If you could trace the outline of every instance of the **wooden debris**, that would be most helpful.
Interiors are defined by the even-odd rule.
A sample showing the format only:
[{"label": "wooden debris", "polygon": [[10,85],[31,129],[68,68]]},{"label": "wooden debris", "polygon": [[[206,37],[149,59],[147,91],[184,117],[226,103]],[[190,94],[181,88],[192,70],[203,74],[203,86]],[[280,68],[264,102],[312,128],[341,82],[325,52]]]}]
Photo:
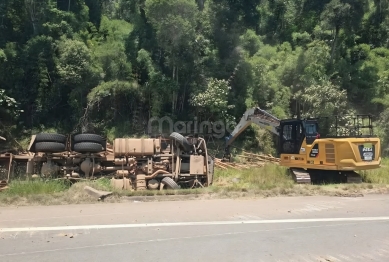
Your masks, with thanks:
[{"label": "wooden debris", "polygon": [[1,191],[5,190],[9,188],[8,185],[7,181],[3,180],[1,181],[0,182],[0,191]]},{"label": "wooden debris", "polygon": [[270,154],[266,155],[262,154],[255,154],[247,152],[243,152],[244,155],[249,156],[254,158],[258,158],[272,162],[280,162],[280,159],[272,156]]},{"label": "wooden debris", "polygon": [[250,152],[245,152],[244,151],[242,155],[238,155],[238,157],[245,159],[245,163],[221,162],[223,161],[219,158],[215,158],[215,166],[224,170],[232,168],[237,170],[241,169],[245,169],[258,167],[262,167],[267,163],[271,162],[269,163],[279,164],[280,160],[279,158],[274,157],[270,155],[249,153]]},{"label": "wooden debris", "polygon": [[221,166],[227,168],[232,168],[237,170],[240,168],[235,167],[237,166],[232,163],[228,162],[222,162],[221,159],[215,158],[215,164],[217,164],[217,166]]},{"label": "wooden debris", "polygon": [[217,162],[215,162],[215,166],[218,168],[220,168],[225,170],[228,168],[221,165]]}]

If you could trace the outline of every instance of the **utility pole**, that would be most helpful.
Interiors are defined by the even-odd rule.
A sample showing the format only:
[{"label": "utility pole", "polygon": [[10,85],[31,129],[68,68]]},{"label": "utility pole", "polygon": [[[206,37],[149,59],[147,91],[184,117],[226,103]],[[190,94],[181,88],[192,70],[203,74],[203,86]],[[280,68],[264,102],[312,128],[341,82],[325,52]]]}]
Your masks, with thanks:
[{"label": "utility pole", "polygon": [[69,0],[68,3],[68,11],[69,13],[70,9],[71,0]]}]

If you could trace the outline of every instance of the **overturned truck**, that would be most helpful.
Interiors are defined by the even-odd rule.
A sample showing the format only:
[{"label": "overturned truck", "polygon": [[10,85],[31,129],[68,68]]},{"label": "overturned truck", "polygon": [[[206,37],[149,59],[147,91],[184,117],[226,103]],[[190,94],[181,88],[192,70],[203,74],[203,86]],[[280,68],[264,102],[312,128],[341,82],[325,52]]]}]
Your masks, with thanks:
[{"label": "overturned truck", "polygon": [[112,176],[111,185],[118,189],[137,190],[143,190],[147,189],[154,190],[202,187],[210,186],[213,180],[214,164],[213,158],[208,155],[206,141],[200,137],[185,137],[173,131],[168,138],[115,138],[112,147],[102,136],[95,134],[80,134],[68,136],[57,134],[44,133],[33,135],[28,150],[32,154],[28,157],[26,170],[28,175],[37,174],[47,177],[58,177],[76,180],[85,178],[92,179],[103,176]]}]

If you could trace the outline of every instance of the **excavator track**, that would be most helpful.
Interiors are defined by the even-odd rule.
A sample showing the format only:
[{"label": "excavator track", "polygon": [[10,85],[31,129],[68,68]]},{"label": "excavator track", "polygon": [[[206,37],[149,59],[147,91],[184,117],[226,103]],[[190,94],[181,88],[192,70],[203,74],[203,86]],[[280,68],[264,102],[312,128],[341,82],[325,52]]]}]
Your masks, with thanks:
[{"label": "excavator track", "polygon": [[362,179],[361,175],[360,175],[357,173],[353,171],[350,171],[345,173],[347,179],[347,183],[362,183]]},{"label": "excavator track", "polygon": [[[301,168],[292,168],[291,167],[290,172],[294,181],[298,184],[311,184],[312,177],[309,172]],[[342,172],[345,176],[345,181],[343,182],[350,183],[362,183],[362,176],[357,173],[353,171]]]},{"label": "excavator track", "polygon": [[290,170],[293,178],[296,183],[301,184],[311,184],[311,177],[309,173],[306,170],[297,168],[291,168]]}]

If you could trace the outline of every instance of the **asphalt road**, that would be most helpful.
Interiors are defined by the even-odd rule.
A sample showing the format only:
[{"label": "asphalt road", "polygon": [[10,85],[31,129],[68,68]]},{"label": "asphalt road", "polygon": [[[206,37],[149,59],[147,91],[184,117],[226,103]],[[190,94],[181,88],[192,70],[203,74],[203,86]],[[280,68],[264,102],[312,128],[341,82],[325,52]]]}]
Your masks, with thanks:
[{"label": "asphalt road", "polygon": [[313,197],[292,197],[249,200],[203,200],[160,202],[133,202],[117,204],[71,205],[65,206],[4,208],[0,208],[0,261],[89,261],[188,261],[256,261],[389,261],[389,195],[371,195],[357,198]]}]

